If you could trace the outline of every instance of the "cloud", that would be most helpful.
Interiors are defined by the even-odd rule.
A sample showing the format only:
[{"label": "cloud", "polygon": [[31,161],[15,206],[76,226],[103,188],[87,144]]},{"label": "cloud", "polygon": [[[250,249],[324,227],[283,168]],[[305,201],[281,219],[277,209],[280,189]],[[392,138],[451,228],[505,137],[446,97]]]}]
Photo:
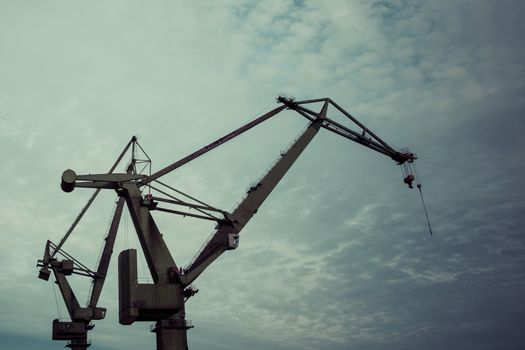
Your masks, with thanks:
[{"label": "cloud", "polygon": [[[69,167],[81,173],[106,172],[130,136],[137,135],[158,169],[208,143],[275,106],[276,94],[287,93],[300,99],[329,96],[395,147],[410,146],[419,156],[417,163],[435,235],[430,238],[417,192],[407,192],[392,161],[322,130],[241,234],[241,247],[225,254],[198,279],[199,294],[187,303],[187,314],[198,326],[189,333],[191,348],[314,349],[422,349],[518,349],[525,343],[519,326],[525,310],[523,278],[523,168],[522,155],[524,52],[520,2],[461,1],[447,4],[419,1],[355,1],[307,2],[295,1],[170,3],[158,1],[147,5],[129,2],[59,4],[4,3],[0,5],[0,138],[4,197],[0,211],[3,228],[0,282],[0,345],[12,349],[32,347],[57,348],[49,340],[49,325],[57,312],[52,287],[37,279],[35,265],[46,239],[58,240],[91,194],[87,191],[61,192],[58,185],[61,172]],[[165,181],[222,209],[230,209],[307,123],[289,111],[166,177]],[[98,323],[91,337],[96,347],[118,349],[150,345],[155,341],[144,323],[125,328],[117,324],[116,266],[113,261],[100,305],[108,308],[108,318]],[[116,195],[104,192],[65,247],[92,267],[96,260]],[[154,214],[177,262],[184,265],[213,230],[213,224]],[[137,245],[129,219],[123,218],[115,252]],[[74,281],[81,301],[87,296],[86,281]],[[330,110],[336,120],[346,119]]]}]

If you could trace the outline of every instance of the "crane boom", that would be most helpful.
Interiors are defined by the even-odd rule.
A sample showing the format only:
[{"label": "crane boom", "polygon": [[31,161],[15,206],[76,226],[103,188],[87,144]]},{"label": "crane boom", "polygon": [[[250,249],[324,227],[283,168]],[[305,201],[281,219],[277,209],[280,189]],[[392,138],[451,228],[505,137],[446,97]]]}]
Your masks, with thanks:
[{"label": "crane boom", "polygon": [[282,156],[275,164],[263,177],[260,181],[249,190],[245,198],[232,213],[233,222],[219,224],[217,231],[193,262],[190,263],[185,274],[184,283],[190,284],[197,278],[199,274],[225,251],[232,247],[230,237],[234,237],[239,234],[242,229],[258,210],[258,209],[284,176],[318,132],[321,126],[322,120],[326,115],[327,103],[324,104],[321,116],[310,124],[306,130],[302,133],[288,150],[280,155]]}]

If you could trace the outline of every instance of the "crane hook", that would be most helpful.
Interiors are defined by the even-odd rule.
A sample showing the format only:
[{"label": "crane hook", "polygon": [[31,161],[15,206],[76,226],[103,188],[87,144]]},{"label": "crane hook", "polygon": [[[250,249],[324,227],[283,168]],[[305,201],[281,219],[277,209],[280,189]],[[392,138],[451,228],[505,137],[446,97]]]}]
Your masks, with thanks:
[{"label": "crane hook", "polygon": [[409,152],[408,148],[405,148],[403,154],[407,155],[407,160],[400,165],[403,178],[403,182],[411,189],[413,188],[413,183],[417,177],[418,181],[417,186],[421,199],[427,222],[429,230],[431,237],[433,233],[427,210],[423,196],[421,188],[422,188],[421,182],[419,180],[419,175],[418,177],[414,161],[416,159],[415,155]]}]

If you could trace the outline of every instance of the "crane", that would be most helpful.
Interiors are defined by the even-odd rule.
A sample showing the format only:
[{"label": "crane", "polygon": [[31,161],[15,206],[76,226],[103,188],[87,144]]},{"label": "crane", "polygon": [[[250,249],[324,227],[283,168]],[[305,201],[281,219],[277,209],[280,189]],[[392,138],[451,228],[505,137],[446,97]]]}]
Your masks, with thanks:
[{"label": "crane", "polygon": [[[191,321],[186,320],[185,302],[198,292],[193,283],[203,271],[226,251],[236,249],[239,244],[239,234],[308,145],[322,128],[389,157],[400,165],[412,164],[417,157],[407,150],[398,152],[330,98],[323,98],[297,101],[293,98],[278,96],[279,106],[209,144],[151,174],[151,161],[135,137],[130,140],[108,173],[78,175],[71,168],[63,172],[61,179],[62,191],[70,192],[77,188],[96,189],[90,199],[59,244],[47,242],[43,259],[38,261],[40,279],[48,280],[52,270],[72,321],[53,320],[53,339],[70,341],[68,346],[76,350],[82,350],[88,347],[87,332],[93,328],[91,321],[105,318],[105,309],[96,306],[106,276],[123,208],[127,207],[149,270],[154,283],[139,283],[137,272],[137,249],[125,249],[118,255],[119,323],[129,325],[137,321],[154,321],[150,331],[156,334],[157,350],[187,350],[187,330],[193,327]],[[291,110],[308,120],[308,126],[280,156],[273,165],[247,192],[236,208],[231,212],[216,208],[161,181],[161,177],[192,161],[275,116],[285,110]],[[97,271],[92,271],[63,250],[62,246],[98,194],[103,188],[116,191],[118,199]],[[215,229],[191,261],[183,267],[177,265],[152,215],[153,210],[216,222]],[[84,275],[93,279],[92,291],[87,307],[80,307],[65,277],[73,273]],[[328,112],[329,108],[334,109],[346,117],[353,127],[348,127],[330,118]],[[115,169],[130,148],[133,156],[124,173],[114,173]],[[405,183],[411,187],[415,178],[410,167],[405,166],[403,171]],[[136,158],[136,150],[141,150],[144,159]],[[323,104],[318,112],[309,106]],[[138,172],[137,165],[143,163],[147,164]],[[149,175],[142,170],[149,165]]]}]

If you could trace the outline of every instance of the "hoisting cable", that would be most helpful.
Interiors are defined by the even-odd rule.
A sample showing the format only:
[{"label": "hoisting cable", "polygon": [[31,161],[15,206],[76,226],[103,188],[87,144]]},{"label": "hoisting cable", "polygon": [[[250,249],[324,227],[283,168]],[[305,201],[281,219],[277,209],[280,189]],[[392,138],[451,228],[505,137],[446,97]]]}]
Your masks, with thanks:
[{"label": "hoisting cable", "polygon": [[[200,212],[206,216],[201,216],[196,214],[192,214],[188,212],[175,211],[175,210],[160,208],[157,207],[156,210],[161,211],[167,212],[175,214],[182,215],[183,217],[187,216],[200,218],[215,221],[219,221],[220,219],[194,206],[190,203],[186,203],[181,201],[177,198],[153,186],[151,186],[152,189],[161,193],[175,200],[174,201],[164,200],[160,198],[157,198],[158,201],[168,202],[172,202],[174,204],[179,204],[195,210]],[[178,201],[180,203],[174,203]]]},{"label": "hoisting cable", "polygon": [[58,300],[55,287],[55,283],[52,283],[52,287],[55,300],[56,307],[57,309],[57,316],[60,321],[61,317],[62,319],[60,311],[59,306]]},{"label": "hoisting cable", "polygon": [[[414,162],[412,162],[412,166],[410,168],[410,163],[408,164],[410,169],[412,170],[414,174],[416,179],[418,179],[417,187],[421,198],[423,207],[427,221],[428,226],[430,235],[431,235],[432,237],[433,233],[427,210],[424,199],[422,193],[422,187],[421,180],[417,171],[417,170],[416,166]],[[405,152],[409,152],[407,148]]]},{"label": "hoisting cable", "polygon": [[433,233],[428,215],[427,210],[424,199],[422,193],[422,189],[421,191],[422,186],[419,182],[417,185],[422,202],[422,203],[426,217],[430,234],[432,237]]}]

